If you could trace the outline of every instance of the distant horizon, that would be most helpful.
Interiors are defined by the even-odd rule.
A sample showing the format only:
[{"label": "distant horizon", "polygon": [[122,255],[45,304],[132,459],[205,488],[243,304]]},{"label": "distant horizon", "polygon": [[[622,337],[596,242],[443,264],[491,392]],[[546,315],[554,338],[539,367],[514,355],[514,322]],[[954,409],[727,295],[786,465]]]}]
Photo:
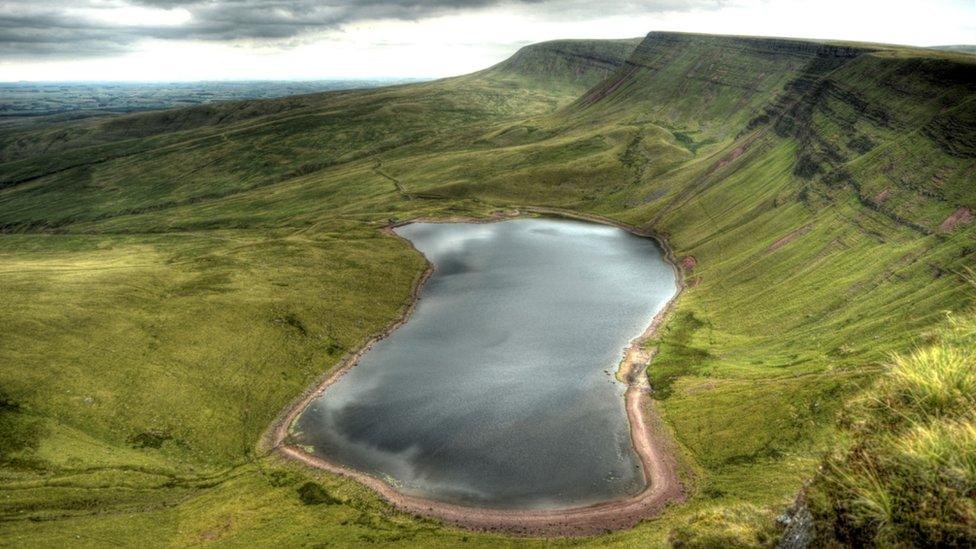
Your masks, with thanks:
[{"label": "distant horizon", "polygon": [[95,116],[108,113],[116,114],[202,105],[216,102],[262,100],[322,93],[371,89],[416,83],[417,79],[373,79],[260,80],[245,80],[160,82],[108,81],[74,81],[0,82],[0,117],[4,122],[40,116],[61,115]]},{"label": "distant horizon", "polygon": [[82,85],[89,84],[171,84],[218,83],[274,83],[297,82],[407,82],[426,81],[431,79],[416,77],[367,77],[345,78],[330,78],[326,77],[318,78],[311,77],[307,78],[231,78],[223,79],[219,78],[195,80],[0,80],[0,85],[23,84],[47,84],[51,85],[58,84]]},{"label": "distant horizon", "polygon": [[229,0],[78,0],[70,3],[57,0],[9,0],[0,7],[0,82],[168,82],[355,80],[406,78],[433,79],[469,73],[501,61],[525,45],[562,38],[607,39],[645,36],[651,30],[730,35],[763,36],[810,40],[853,41],[921,47],[976,43],[976,4],[969,0],[940,0],[925,2],[867,0],[863,2],[784,0],[609,0],[596,6],[586,0],[467,0],[461,3],[445,0],[378,0],[364,4],[350,0],[271,0],[258,6]]},{"label": "distant horizon", "polygon": [[[218,83],[320,82],[422,82],[463,75],[467,72],[449,75],[429,77],[417,76],[367,76],[345,77],[323,77],[263,78],[262,77],[187,79],[133,80],[115,80],[95,79],[91,80],[0,80],[0,85],[19,84],[165,84]],[[806,37],[766,35],[739,35],[686,31],[651,30],[643,36],[655,32],[669,32],[721,36],[736,36],[820,42],[847,42],[927,49],[954,48],[976,48],[976,43],[943,43],[931,45],[919,45],[884,42],[870,42],[859,40],[852,40]],[[626,37],[606,38],[601,40],[625,40],[642,38],[642,36],[624,36]],[[502,62],[523,47],[534,43],[529,43],[515,50],[496,62]],[[563,40],[580,39],[567,37],[541,41],[536,43]],[[969,53],[964,51],[942,50],[958,53]],[[489,65],[480,69],[475,69],[471,72],[488,68]]]}]

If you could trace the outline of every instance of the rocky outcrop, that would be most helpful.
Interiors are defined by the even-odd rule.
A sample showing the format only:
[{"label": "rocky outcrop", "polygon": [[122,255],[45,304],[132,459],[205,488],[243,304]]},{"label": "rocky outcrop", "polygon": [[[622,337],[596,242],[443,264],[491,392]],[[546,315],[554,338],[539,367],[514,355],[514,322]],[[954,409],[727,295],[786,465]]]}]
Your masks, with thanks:
[{"label": "rocky outcrop", "polygon": [[784,528],[776,549],[807,549],[814,542],[815,526],[814,518],[806,502],[805,492],[801,492],[791,507],[778,517],[777,522]]}]

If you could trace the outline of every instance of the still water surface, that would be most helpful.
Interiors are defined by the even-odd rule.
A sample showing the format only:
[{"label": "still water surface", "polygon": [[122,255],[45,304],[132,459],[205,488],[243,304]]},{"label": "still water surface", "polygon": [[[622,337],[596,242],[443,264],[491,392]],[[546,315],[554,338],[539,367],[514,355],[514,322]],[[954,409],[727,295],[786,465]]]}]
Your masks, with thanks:
[{"label": "still water surface", "polygon": [[561,508],[588,504],[638,493],[645,487],[640,462],[632,447],[624,404],[625,387],[612,376],[629,341],[639,334],[676,291],[674,274],[654,242],[613,227],[569,220],[519,219],[488,224],[411,224],[395,230],[410,241],[436,266],[408,322],[365,354],[360,362],[308,406],[296,422],[296,438],[322,457],[387,480],[402,492],[447,502],[495,508]]}]

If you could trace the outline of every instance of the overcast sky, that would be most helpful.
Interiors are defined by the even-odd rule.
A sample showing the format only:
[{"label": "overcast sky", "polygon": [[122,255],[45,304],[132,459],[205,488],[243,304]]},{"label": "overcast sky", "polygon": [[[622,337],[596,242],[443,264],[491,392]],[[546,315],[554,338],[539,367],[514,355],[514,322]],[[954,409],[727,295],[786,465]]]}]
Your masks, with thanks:
[{"label": "overcast sky", "polygon": [[920,45],[976,44],[976,0],[687,0],[205,0],[0,0],[0,81],[33,80],[155,80],[434,77],[465,73],[499,62],[524,44],[558,38],[617,38],[639,36],[655,30],[840,39]]}]

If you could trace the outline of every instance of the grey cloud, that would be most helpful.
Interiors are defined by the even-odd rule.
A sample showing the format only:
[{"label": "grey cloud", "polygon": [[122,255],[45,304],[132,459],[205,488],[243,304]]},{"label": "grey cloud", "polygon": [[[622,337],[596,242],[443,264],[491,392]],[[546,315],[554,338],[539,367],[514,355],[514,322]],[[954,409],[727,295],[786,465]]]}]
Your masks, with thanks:
[{"label": "grey cloud", "polygon": [[[230,41],[243,40],[290,43],[311,33],[337,29],[351,23],[380,19],[417,20],[440,14],[502,5],[551,14],[557,19],[582,18],[611,13],[643,13],[719,7],[724,0],[660,0],[640,1],[618,0],[454,0],[83,0],[71,2],[48,0],[6,0],[0,7],[0,55],[6,58],[72,57],[106,55],[128,51],[141,39]],[[78,16],[78,8],[97,10],[106,7],[137,6],[164,9],[184,8],[193,16],[188,22],[179,26],[153,25],[130,26]]]}]

